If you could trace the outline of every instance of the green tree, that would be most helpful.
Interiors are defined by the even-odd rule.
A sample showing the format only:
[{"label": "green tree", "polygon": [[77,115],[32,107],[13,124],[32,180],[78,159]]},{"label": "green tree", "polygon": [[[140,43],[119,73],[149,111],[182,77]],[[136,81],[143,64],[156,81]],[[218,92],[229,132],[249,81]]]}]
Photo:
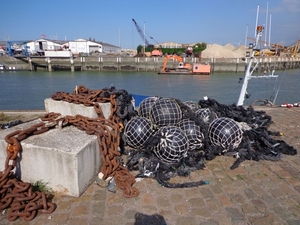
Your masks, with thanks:
[{"label": "green tree", "polygon": [[138,45],[137,48],[137,53],[141,53],[143,48],[143,46],[142,45]]},{"label": "green tree", "polygon": [[196,51],[198,53],[206,49],[207,44],[205,43],[198,43],[193,46],[193,50],[194,54]]}]

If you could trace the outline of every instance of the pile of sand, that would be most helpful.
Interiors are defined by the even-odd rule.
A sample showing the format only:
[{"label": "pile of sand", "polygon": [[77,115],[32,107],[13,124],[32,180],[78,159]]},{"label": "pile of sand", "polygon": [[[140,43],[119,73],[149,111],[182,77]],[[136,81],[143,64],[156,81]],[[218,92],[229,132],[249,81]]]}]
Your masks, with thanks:
[{"label": "pile of sand", "polygon": [[246,47],[241,45],[242,46],[235,47],[231,44],[227,44],[224,46],[222,46],[217,44],[213,44],[211,45],[207,45],[207,47],[202,53],[202,57],[205,58],[240,58],[245,57],[247,47],[246,49]]}]

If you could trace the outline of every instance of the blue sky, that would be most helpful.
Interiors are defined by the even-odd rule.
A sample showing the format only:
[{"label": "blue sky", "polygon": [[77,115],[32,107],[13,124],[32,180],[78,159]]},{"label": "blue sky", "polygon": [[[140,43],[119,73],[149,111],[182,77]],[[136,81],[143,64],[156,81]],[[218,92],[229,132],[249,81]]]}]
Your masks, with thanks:
[{"label": "blue sky", "polygon": [[[300,0],[258,0],[254,1],[240,0],[210,0],[206,1],[196,0],[75,0],[28,0],[24,1],[18,0],[1,0],[0,40],[34,40],[40,38],[43,33],[47,39],[70,40],[81,38],[87,39],[91,38],[125,48],[134,48],[143,42],[132,21],[133,17],[142,29],[156,40],[154,41],[147,36],[148,40],[153,44],[170,41],[181,43],[192,43],[201,42],[224,45],[230,43],[236,46],[245,43],[246,34],[250,37],[254,37],[257,6],[259,5],[259,24],[266,24],[266,11],[268,2],[268,14],[271,14],[271,43],[280,43],[287,46],[292,45],[300,38]],[[267,32],[267,39],[263,38],[265,40],[270,40]]]}]

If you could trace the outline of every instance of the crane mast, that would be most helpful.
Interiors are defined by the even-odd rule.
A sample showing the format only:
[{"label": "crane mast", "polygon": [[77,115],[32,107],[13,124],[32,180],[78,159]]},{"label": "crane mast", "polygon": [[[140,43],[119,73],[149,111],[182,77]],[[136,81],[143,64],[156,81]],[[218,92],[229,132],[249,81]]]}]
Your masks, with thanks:
[{"label": "crane mast", "polygon": [[133,21],[136,28],[139,34],[143,41],[145,41],[146,46],[149,47],[150,45],[150,47],[154,45],[152,45],[150,44],[143,32],[137,23],[133,18],[132,21]]}]

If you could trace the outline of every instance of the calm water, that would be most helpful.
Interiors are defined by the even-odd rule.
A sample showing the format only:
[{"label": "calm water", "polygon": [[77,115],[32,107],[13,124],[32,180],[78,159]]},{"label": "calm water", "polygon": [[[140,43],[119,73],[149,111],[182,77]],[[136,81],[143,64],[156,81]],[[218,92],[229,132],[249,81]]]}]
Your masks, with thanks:
[{"label": "calm water", "polygon": [[[130,93],[151,96],[172,97],[177,98],[183,101],[198,101],[205,96],[209,96],[224,104],[231,104],[237,102],[242,84],[238,82],[240,78],[244,77],[244,74],[222,73],[212,74],[208,76],[196,75],[159,75],[155,73],[123,72],[57,72],[24,72],[14,71],[16,72],[0,71],[0,110],[37,110],[44,109],[44,99],[50,98],[50,95],[59,91],[72,93],[76,86],[83,85],[90,89],[102,89],[106,87],[114,86],[118,89],[125,89]],[[250,79],[247,92],[251,94],[251,97],[245,101],[245,105],[251,104],[254,100],[261,99],[270,99],[276,92],[275,88],[280,86],[276,104],[281,104],[285,102],[291,103],[300,102],[300,69],[292,69],[294,70],[279,71],[275,72],[280,76],[278,78],[266,79]]]}]

